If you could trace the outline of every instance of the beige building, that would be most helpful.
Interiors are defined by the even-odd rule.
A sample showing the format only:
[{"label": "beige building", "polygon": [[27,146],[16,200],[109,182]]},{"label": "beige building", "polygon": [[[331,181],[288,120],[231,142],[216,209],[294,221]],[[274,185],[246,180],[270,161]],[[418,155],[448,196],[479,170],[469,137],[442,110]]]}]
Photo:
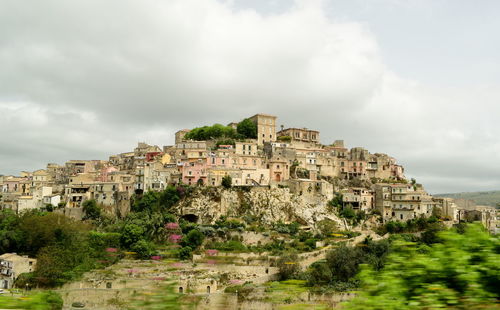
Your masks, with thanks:
[{"label": "beige building", "polygon": [[175,134],[175,144],[177,144],[185,141],[185,135],[192,130],[189,129],[184,129],[177,131]]},{"label": "beige building", "polygon": [[374,192],[368,189],[364,188],[350,188],[342,193],[343,206],[351,206],[353,209],[366,211],[370,210],[374,207],[375,203]]},{"label": "beige building", "polygon": [[297,141],[315,143],[319,143],[320,141],[319,137],[320,133],[319,131],[307,129],[308,128],[286,128],[288,129],[283,129],[278,132],[277,133],[278,137],[282,136],[286,136],[290,137],[291,141]]},{"label": "beige building", "polygon": [[428,193],[424,191],[422,187],[410,184],[401,184],[399,183],[393,184],[380,183],[375,185],[375,205],[381,214],[384,222],[391,221],[405,221],[422,216],[429,217],[432,215],[433,211],[437,204]]},{"label": "beige building", "polygon": [[257,141],[258,145],[262,145],[266,142],[271,142],[276,141],[276,121],[277,117],[275,116],[264,114],[257,114],[249,118],[251,120],[257,125]]},{"label": "beige building", "polygon": [[7,289],[12,288],[15,281],[19,276],[20,274],[34,271],[36,263],[36,259],[30,258],[26,256],[21,256],[14,253],[6,253],[1,255],[0,256],[0,288]]}]

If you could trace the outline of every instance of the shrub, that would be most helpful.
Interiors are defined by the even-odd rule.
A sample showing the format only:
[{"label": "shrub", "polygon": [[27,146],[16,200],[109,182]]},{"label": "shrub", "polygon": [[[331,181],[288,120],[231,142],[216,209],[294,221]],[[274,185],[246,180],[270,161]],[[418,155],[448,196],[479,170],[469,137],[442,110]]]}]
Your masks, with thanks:
[{"label": "shrub", "polygon": [[145,240],[139,240],[131,246],[131,250],[137,253],[138,256],[143,259],[149,258],[157,253],[154,244]]},{"label": "shrub", "polygon": [[87,219],[94,220],[101,218],[102,208],[97,205],[96,201],[92,199],[93,200],[87,200],[82,203],[82,204],[84,215],[82,219],[85,220]]},{"label": "shrub", "polygon": [[191,247],[187,246],[185,246],[180,249],[178,253],[179,259],[183,260],[187,260],[191,259],[192,255],[192,251],[193,251]]},{"label": "shrub", "polygon": [[288,253],[283,255],[278,259],[278,260],[276,264],[279,269],[279,273],[278,273],[280,280],[286,280],[295,278],[299,273],[300,271],[300,266],[298,262],[298,258],[297,254],[294,254]]},{"label": "shrub", "polygon": [[232,187],[232,179],[230,175],[225,175],[222,179],[221,184],[224,188],[228,189]]},{"label": "shrub", "polygon": [[197,248],[202,244],[205,237],[204,236],[201,232],[196,229],[192,229],[182,240],[182,245],[191,247],[193,249]]}]

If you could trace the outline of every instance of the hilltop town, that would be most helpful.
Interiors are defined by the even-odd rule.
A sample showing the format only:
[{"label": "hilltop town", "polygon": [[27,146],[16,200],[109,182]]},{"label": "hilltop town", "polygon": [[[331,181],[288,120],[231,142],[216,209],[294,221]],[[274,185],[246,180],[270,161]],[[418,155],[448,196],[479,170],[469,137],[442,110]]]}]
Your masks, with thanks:
[{"label": "hilltop town", "polygon": [[[109,156],[108,160],[69,160],[63,165],[49,163],[46,168],[30,172],[24,171],[18,176],[0,176],[0,208],[21,215],[34,210],[48,211],[78,222],[94,220],[101,240],[99,251],[118,253],[116,246],[121,246],[122,261],[102,271],[86,275],[81,282],[67,283],[60,291],[66,303],[80,304],[84,295],[88,305],[94,302],[95,310],[114,298],[132,298],[132,291],[154,289],[156,284],[152,279],[179,277],[176,292],[181,293],[191,292],[199,295],[230,291],[238,283],[251,283],[254,290],[265,289],[261,285],[280,278],[279,255],[288,263],[287,251],[299,251],[294,263],[304,270],[323,260],[336,244],[347,241],[350,246],[389,238],[387,232],[419,232],[395,224],[410,223],[407,227],[426,227],[438,221],[440,226],[450,227],[462,222],[480,221],[490,232],[498,231],[497,211],[494,207],[478,206],[467,200],[431,196],[415,179],[408,180],[396,159],[386,154],[372,153],[361,147],[347,148],[341,139],[322,145],[319,131],[298,127],[277,129],[277,116],[258,114],[225,126],[220,124],[180,130],[175,133],[175,144],[161,147],[140,142],[132,151]],[[32,273],[36,264],[39,275],[47,267],[33,258],[13,253],[0,255],[0,287],[11,289],[20,273]],[[183,246],[174,251],[173,258],[191,261],[173,274],[170,265],[155,265],[132,259],[153,257],[157,260],[172,256],[169,250],[163,254],[150,248],[149,241]],[[154,205],[158,221],[146,227],[141,217],[152,216],[141,212]],[[150,193],[170,193],[160,209],[151,201],[159,198]],[[141,230],[131,241],[123,236],[130,235],[127,224]],[[88,206],[92,204],[104,213],[90,214]],[[26,282],[26,285],[38,285],[47,279],[38,275],[37,282]],[[126,255],[130,249],[139,252],[140,257]],[[331,297],[338,302],[354,295]],[[131,265],[140,270],[140,275],[133,274]],[[201,236],[191,240],[192,230]],[[206,300],[214,307],[218,299]],[[221,259],[217,266],[210,262]]]},{"label": "hilltop town", "polygon": [[175,145],[161,147],[140,143],[133,151],[112,155],[106,160],[70,160],[63,165],[49,163],[46,168],[30,172],[23,171],[19,176],[0,176],[1,199],[0,208],[9,208],[17,212],[37,208],[58,208],[70,216],[81,217],[82,202],[93,199],[109,213],[124,216],[129,212],[131,195],[149,191],[160,191],[170,184],[183,184],[201,186],[220,186],[225,176],[230,176],[231,186],[250,187],[288,187],[292,193],[300,195],[313,192],[332,200],[335,193],[341,193],[344,204],[356,210],[370,211],[375,210],[381,214],[383,221],[403,221],[421,216],[431,216],[436,209],[447,219],[457,221],[473,211],[491,229],[495,229],[494,208],[476,207],[470,202],[456,202],[452,199],[433,197],[426,192],[421,184],[406,180],[403,167],[397,163],[396,159],[385,154],[371,153],[362,147],[346,148],[342,139],[329,144],[320,144],[320,131],[303,128],[283,128],[277,130],[276,115],[256,114],[240,123],[234,122],[227,126],[217,125],[198,128],[193,131],[186,128],[175,133]]}]

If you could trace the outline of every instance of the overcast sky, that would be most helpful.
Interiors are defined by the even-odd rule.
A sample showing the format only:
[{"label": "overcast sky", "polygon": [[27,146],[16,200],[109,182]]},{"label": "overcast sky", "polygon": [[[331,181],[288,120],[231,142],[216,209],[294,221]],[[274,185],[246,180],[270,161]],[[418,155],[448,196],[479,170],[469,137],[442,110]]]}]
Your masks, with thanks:
[{"label": "overcast sky", "polygon": [[139,140],[160,146],[172,144],[175,130],[218,122],[225,124],[258,113],[277,114],[279,125],[320,129],[322,142],[328,144],[337,139],[344,139],[348,147],[364,146],[372,152],[387,152],[405,166],[407,176],[414,177],[432,193],[500,189],[500,18],[500,1],[420,0],[372,0],[290,1],[240,0],[228,1],[206,0],[40,0],[34,1],[0,0],[0,174],[17,174],[21,171],[42,168],[49,162],[63,163],[71,159],[107,159],[109,155],[132,150]]}]

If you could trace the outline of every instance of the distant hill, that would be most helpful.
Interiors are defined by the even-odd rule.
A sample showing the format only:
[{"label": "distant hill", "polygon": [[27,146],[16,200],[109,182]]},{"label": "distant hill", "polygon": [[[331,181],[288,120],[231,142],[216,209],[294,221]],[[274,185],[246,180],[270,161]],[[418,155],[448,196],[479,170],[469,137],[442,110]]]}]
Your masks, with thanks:
[{"label": "distant hill", "polygon": [[467,192],[455,193],[437,194],[433,196],[440,197],[447,197],[457,199],[466,199],[474,201],[478,205],[482,205],[497,206],[497,204],[500,204],[500,191],[487,191],[483,192]]}]

